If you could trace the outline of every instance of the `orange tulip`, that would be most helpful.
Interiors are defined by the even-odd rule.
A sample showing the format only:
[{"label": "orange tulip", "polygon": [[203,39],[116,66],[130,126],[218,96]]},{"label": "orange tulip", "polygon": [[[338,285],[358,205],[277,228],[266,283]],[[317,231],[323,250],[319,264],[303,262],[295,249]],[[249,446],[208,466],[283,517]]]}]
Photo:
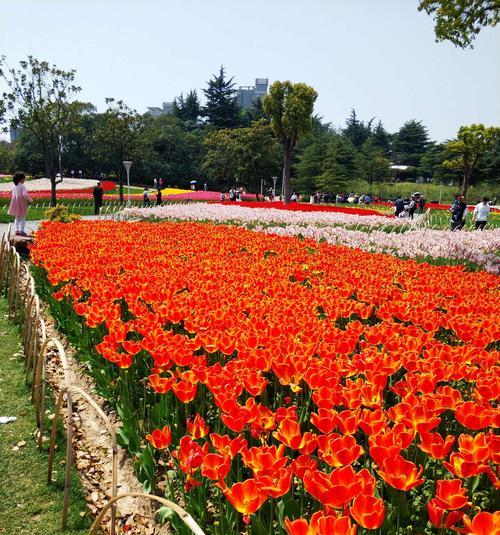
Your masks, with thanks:
[{"label": "orange tulip", "polygon": [[169,426],[164,426],[163,429],[157,429],[153,430],[151,434],[146,435],[146,438],[151,444],[155,449],[163,449],[167,448],[171,443],[172,436],[171,434],[171,430]]},{"label": "orange tulip", "polygon": [[448,510],[462,509],[467,503],[467,493],[466,489],[462,487],[462,480],[458,479],[452,480],[438,480],[436,488],[436,500],[438,505]]},{"label": "orange tulip", "polygon": [[248,479],[244,481],[236,483],[230,488],[223,488],[222,490],[225,496],[234,508],[239,512],[243,514],[245,523],[249,523],[250,519],[249,515],[254,514],[263,504],[267,499],[267,495],[261,490],[261,486],[257,484],[256,479]]},{"label": "orange tulip", "polygon": [[463,519],[466,530],[465,533],[468,535],[498,535],[500,532],[500,512],[494,512],[496,513],[482,512],[478,513],[472,520],[466,515],[464,515]]},{"label": "orange tulip", "polygon": [[318,453],[319,457],[330,465],[330,466],[337,467],[349,465],[356,461],[364,452],[363,449],[350,434],[344,436],[333,433],[329,435],[322,435],[318,437]]},{"label": "orange tulip", "polygon": [[378,499],[372,495],[361,494],[355,497],[349,509],[351,515],[358,524],[367,529],[378,529],[382,524],[385,517],[385,507],[383,499]]},{"label": "orange tulip", "polygon": [[197,439],[205,437],[210,431],[210,427],[206,423],[204,419],[203,419],[197,412],[193,421],[189,417],[187,420],[187,427],[188,431],[192,438]]},{"label": "orange tulip", "polygon": [[393,487],[399,490],[407,491],[423,483],[424,479],[420,477],[423,471],[423,467],[417,468],[415,464],[405,459],[399,455],[393,457],[384,459],[382,466],[383,469],[377,471],[384,481]]},{"label": "orange tulip", "polygon": [[230,457],[217,454],[213,453],[209,453],[203,457],[201,468],[201,472],[203,476],[213,480],[221,480],[225,478],[229,472],[231,467],[231,461]]},{"label": "orange tulip", "polygon": [[435,459],[444,459],[448,454],[455,441],[455,437],[448,435],[444,441],[443,437],[438,433],[425,432],[420,434],[421,442],[418,446],[421,450],[428,454]]}]

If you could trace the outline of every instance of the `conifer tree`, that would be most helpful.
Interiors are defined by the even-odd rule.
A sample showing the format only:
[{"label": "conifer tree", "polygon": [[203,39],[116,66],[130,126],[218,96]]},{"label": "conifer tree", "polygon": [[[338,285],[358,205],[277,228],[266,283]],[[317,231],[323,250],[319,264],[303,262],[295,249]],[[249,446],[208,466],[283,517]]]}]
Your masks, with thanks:
[{"label": "conifer tree", "polygon": [[222,65],[218,75],[213,75],[209,81],[207,89],[203,90],[207,101],[202,113],[208,119],[208,123],[218,128],[233,128],[238,126],[240,122],[240,107],[237,102],[236,91],[234,88],[233,78],[226,80],[225,70]]}]

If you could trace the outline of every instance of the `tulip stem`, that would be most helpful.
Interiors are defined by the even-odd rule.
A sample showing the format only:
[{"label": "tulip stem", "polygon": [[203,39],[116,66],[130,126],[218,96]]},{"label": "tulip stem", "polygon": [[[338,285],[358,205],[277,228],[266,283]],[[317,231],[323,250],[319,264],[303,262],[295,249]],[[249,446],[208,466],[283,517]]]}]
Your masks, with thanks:
[{"label": "tulip stem", "polygon": [[398,506],[397,515],[397,524],[396,535],[399,535],[400,524],[400,520],[402,496],[403,491],[399,491],[398,494],[398,503],[397,508]]}]

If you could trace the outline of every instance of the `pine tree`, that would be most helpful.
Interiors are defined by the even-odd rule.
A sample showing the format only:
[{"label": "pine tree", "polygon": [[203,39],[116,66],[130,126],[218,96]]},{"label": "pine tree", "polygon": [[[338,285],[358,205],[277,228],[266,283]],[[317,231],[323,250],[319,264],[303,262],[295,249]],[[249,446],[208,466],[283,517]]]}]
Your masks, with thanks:
[{"label": "pine tree", "polygon": [[421,158],[426,151],[429,143],[429,139],[426,127],[422,125],[421,121],[410,120],[405,123],[395,135],[393,142],[393,158],[395,163],[415,167],[419,166]]},{"label": "pine tree", "polygon": [[240,122],[240,107],[237,102],[236,91],[234,88],[233,78],[226,80],[224,67],[222,65],[218,75],[213,75],[208,84],[208,88],[203,90],[207,101],[202,113],[208,119],[208,123],[218,128],[233,128],[238,126]]},{"label": "pine tree", "polygon": [[347,190],[349,181],[356,177],[358,170],[356,155],[356,150],[352,143],[344,137],[339,136],[332,139],[327,148],[325,160],[323,164],[323,171],[320,177],[318,177],[317,184],[320,189],[325,192],[335,193]]},{"label": "pine tree", "polygon": [[200,105],[196,90],[191,90],[185,99],[184,103],[183,112],[185,121],[189,121],[195,123],[197,122],[200,115]]},{"label": "pine tree", "polygon": [[391,152],[391,136],[385,129],[381,121],[379,121],[373,130],[370,138],[375,146],[381,149],[385,155],[385,156],[389,156]]},{"label": "pine tree", "polygon": [[344,136],[348,138],[353,145],[358,148],[362,146],[365,141],[367,140],[371,133],[371,127],[372,119],[365,125],[364,121],[359,121],[355,110],[351,108],[351,113],[346,122],[346,127],[343,131]]}]

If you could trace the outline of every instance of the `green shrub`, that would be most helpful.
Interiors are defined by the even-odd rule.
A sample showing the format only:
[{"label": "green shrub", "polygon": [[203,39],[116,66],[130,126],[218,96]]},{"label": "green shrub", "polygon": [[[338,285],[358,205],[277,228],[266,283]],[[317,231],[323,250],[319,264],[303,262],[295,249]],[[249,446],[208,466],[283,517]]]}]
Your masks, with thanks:
[{"label": "green shrub", "polygon": [[45,211],[45,218],[51,221],[69,223],[73,221],[81,219],[81,216],[74,214],[69,213],[68,206],[58,204],[54,207],[50,208]]}]

